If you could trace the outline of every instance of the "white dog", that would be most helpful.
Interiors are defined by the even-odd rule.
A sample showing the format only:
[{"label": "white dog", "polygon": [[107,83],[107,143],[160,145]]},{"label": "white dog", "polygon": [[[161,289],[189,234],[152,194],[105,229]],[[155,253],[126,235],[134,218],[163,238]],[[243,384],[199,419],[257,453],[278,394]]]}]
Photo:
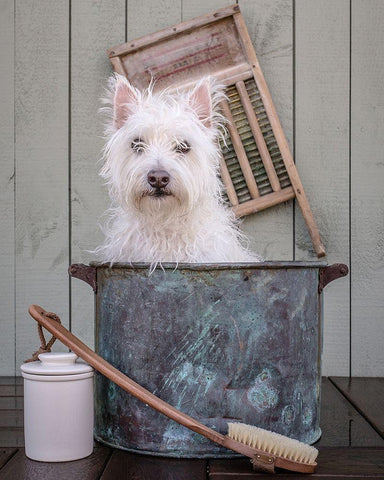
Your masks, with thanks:
[{"label": "white dog", "polygon": [[111,78],[111,98],[107,108],[111,118],[107,130],[107,142],[104,153],[104,163],[100,174],[107,182],[112,203],[109,213],[110,218],[104,228],[105,242],[95,250],[100,261],[107,262],[148,262],[154,265],[163,262],[238,262],[261,261],[260,257],[249,252],[244,245],[243,235],[238,230],[236,220],[231,210],[224,204],[221,196],[222,186],[219,176],[220,150],[218,140],[221,115],[216,111],[217,104],[224,96],[221,89],[211,85],[209,78],[199,82],[191,92],[173,94],[166,90],[156,94],[151,87],[146,92],[141,92],[132,86],[123,76],[115,75]]}]

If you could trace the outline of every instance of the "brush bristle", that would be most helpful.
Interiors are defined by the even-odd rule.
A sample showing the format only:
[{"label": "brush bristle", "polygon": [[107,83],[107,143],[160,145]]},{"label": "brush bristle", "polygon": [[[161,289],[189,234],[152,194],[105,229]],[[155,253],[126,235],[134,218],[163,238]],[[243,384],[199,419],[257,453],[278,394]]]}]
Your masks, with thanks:
[{"label": "brush bristle", "polygon": [[233,439],[256,449],[264,451],[276,456],[297,462],[310,464],[314,464],[318,455],[318,450],[315,448],[299,441],[280,434],[245,424],[239,423],[228,423],[228,436]]}]

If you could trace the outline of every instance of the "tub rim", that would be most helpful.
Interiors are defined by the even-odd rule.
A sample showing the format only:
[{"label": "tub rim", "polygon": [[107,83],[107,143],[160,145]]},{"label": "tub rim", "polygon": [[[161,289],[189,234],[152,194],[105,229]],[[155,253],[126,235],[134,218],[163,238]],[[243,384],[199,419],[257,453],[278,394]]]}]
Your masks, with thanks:
[{"label": "tub rim", "polygon": [[286,270],[313,269],[318,270],[319,279],[318,292],[320,294],[326,285],[336,279],[346,276],[349,272],[348,266],[342,263],[337,263],[330,265],[324,261],[290,261],[256,262],[232,263],[170,263],[168,262],[160,263],[154,266],[147,262],[118,262],[114,263],[96,262],[92,261],[89,265],[83,264],[71,264],[68,270],[69,275],[84,281],[91,286],[95,294],[97,294],[97,272],[100,270],[119,271],[117,270],[136,271],[142,271],[147,270],[151,276],[155,270],[168,271],[197,271],[202,272],[229,271]]},{"label": "tub rim", "polygon": [[[228,270],[257,269],[261,269],[312,268],[323,268],[328,266],[327,261],[267,261],[265,262],[218,263],[184,263],[168,262],[160,263],[156,266],[156,270],[189,270],[193,271],[197,270],[201,271],[218,270]],[[88,265],[95,268],[112,269],[116,268],[121,269],[148,269],[152,266],[149,262],[118,262],[111,264],[111,263],[92,261]]]}]

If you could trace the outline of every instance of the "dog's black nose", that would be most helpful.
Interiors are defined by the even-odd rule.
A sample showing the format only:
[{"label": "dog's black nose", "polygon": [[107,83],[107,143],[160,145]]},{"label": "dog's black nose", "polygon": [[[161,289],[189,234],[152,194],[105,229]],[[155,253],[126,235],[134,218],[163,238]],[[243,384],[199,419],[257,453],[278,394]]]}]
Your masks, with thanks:
[{"label": "dog's black nose", "polygon": [[153,170],[149,172],[147,176],[147,180],[150,186],[154,188],[165,188],[168,184],[170,180],[170,176],[168,172],[164,170]]}]

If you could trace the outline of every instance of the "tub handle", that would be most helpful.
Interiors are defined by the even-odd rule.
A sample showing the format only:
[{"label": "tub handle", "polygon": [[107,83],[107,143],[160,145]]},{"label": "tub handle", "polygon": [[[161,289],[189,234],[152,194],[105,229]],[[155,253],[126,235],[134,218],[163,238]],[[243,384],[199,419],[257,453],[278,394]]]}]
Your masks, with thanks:
[{"label": "tub handle", "polygon": [[323,291],[324,287],[333,280],[346,276],[349,272],[348,265],[337,263],[332,265],[320,268],[319,275],[319,282],[318,289],[319,295]]},{"label": "tub handle", "polygon": [[69,275],[73,277],[84,281],[89,284],[92,288],[95,294],[97,293],[97,283],[96,268],[88,265],[82,264],[72,264],[68,270]]}]

